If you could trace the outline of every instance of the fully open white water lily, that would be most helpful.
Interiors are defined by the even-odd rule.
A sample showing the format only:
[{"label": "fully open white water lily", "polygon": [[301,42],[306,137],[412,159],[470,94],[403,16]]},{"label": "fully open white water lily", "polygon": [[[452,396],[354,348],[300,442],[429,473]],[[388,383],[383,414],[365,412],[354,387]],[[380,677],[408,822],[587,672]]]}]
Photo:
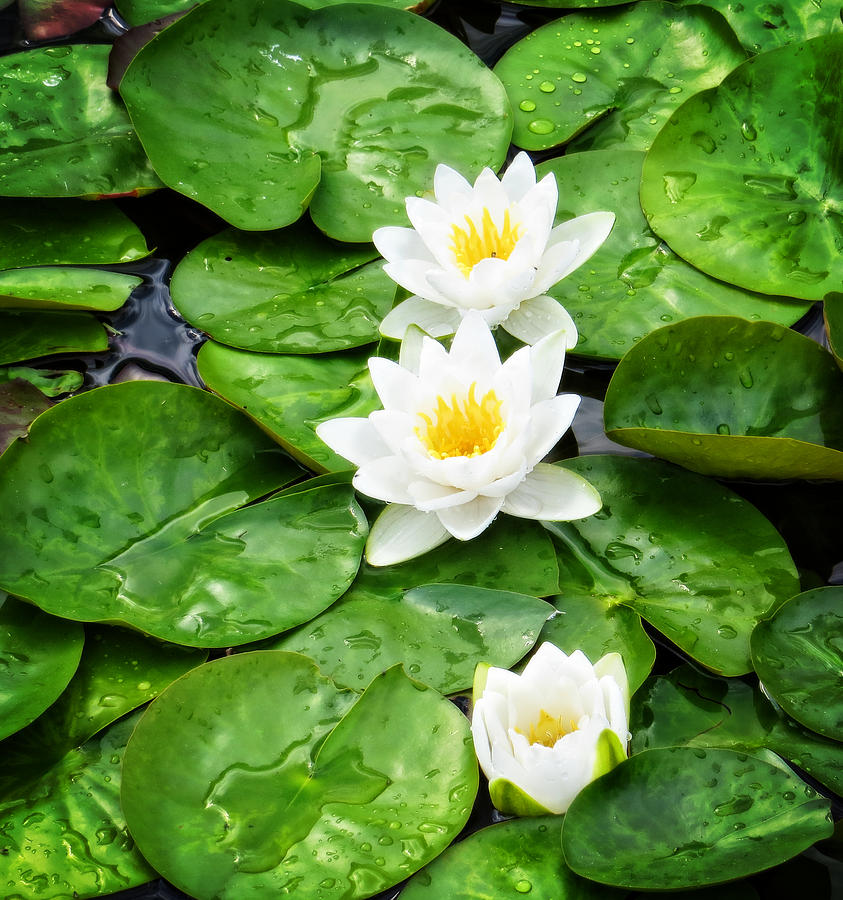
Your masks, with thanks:
[{"label": "fully open white water lily", "polygon": [[585,479],[563,468],[539,462],[569,428],[581,398],[575,394],[556,395],[564,364],[565,332],[557,331],[533,346],[519,349],[502,365],[491,331],[479,313],[473,312],[461,321],[449,351],[429,337],[403,342],[399,364],[379,357],[368,360],[371,377],[384,408],[364,418],[337,418],[318,425],[318,436],[336,452],[358,466],[352,483],[364,494],[390,503],[373,524],[365,551],[371,565],[388,565],[415,557],[453,537],[468,541],[481,533],[501,511],[519,517],[548,520],[572,520],[590,515],[601,509],[600,495]]},{"label": "fully open white water lily", "polygon": [[553,227],[557,206],[557,186],[553,173],[536,182],[535,168],[525,152],[518,154],[500,181],[488,167],[482,171],[472,187],[464,177],[446,165],[438,165],[434,177],[434,201],[416,197],[406,198],[406,209],[412,228],[389,226],[374,231],[373,242],[387,261],[384,272],[414,295],[394,308],[381,323],[382,335],[401,340],[411,323],[435,337],[453,334],[466,311],[477,310],[492,328],[499,325],[516,337],[530,344],[557,330],[566,330],[569,350],[577,344],[577,328],[565,308],[545,292],[589,259],[605,240],[614,224],[614,213],[599,211],[580,216]]},{"label": "fully open white water lily", "polygon": [[629,692],[623,660],[618,653],[607,654],[593,665],[579,649],[569,656],[547,641],[540,646],[520,675],[504,669],[480,665],[475,677],[472,731],[479,764],[488,778],[491,800],[501,812],[518,815],[557,814],[565,812],[581,789],[627,757]]}]

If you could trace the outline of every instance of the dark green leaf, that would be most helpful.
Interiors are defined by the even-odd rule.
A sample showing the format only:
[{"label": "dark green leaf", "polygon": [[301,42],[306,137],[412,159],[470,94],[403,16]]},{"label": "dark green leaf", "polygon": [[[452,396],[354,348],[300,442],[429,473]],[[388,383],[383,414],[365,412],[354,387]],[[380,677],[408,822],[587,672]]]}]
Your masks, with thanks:
[{"label": "dark green leaf", "polygon": [[30,311],[3,310],[0,298],[0,365],[54,354],[71,352],[82,353],[104,351],[109,346],[106,330],[92,314],[85,312],[56,312],[40,310]]}]

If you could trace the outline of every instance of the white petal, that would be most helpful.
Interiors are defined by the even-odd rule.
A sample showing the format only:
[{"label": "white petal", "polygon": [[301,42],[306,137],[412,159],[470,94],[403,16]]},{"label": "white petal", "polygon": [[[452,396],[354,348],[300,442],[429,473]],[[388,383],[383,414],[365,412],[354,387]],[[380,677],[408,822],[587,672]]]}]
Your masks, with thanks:
[{"label": "white petal", "polygon": [[440,163],[436,168],[434,175],[434,193],[437,202],[451,214],[470,203],[473,195],[472,185],[458,172],[446,165]]},{"label": "white petal", "polygon": [[433,513],[423,513],[410,506],[390,504],[381,513],[372,526],[366,545],[366,558],[370,565],[378,567],[395,564],[420,556],[445,542],[450,536]]},{"label": "white petal", "polygon": [[402,339],[399,351],[399,365],[418,375],[422,344],[426,331],[415,325],[410,325],[406,330]]},{"label": "white petal", "polygon": [[503,328],[515,337],[527,344],[536,344],[543,338],[557,331],[565,331],[565,344],[568,349],[573,349],[576,345],[578,338],[577,330],[572,318],[561,304],[552,297],[542,295],[522,302],[519,307],[511,312],[502,324]]},{"label": "white petal", "polygon": [[568,336],[567,330],[559,330],[551,333],[533,345],[529,350],[530,363],[532,380],[531,406],[556,395],[563,372]]},{"label": "white petal", "polygon": [[416,375],[391,360],[379,357],[369,357],[368,366],[373,385],[385,410],[398,409],[403,410],[406,406],[408,400],[414,398],[417,392],[418,379]]},{"label": "white petal", "polygon": [[438,263],[415,259],[405,259],[387,263],[382,268],[388,277],[407,290],[416,295],[424,297],[429,300],[439,302],[445,305],[452,305],[449,300],[440,293],[430,281],[431,276],[442,272],[441,268]]},{"label": "white petal", "polygon": [[358,466],[364,463],[391,454],[388,446],[382,441],[373,425],[368,418],[352,417],[341,417],[326,421],[317,425],[315,430],[318,437],[336,453]]},{"label": "white petal", "polygon": [[479,765],[488,778],[494,778],[491,761],[491,751],[490,740],[484,718],[484,702],[481,698],[474,706],[471,722],[471,730]]},{"label": "white petal", "polygon": [[395,226],[388,226],[377,229],[373,234],[372,240],[377,250],[386,260],[391,262],[407,259],[414,259],[423,260],[434,263],[434,259],[419,236],[415,229]]},{"label": "white petal", "polygon": [[560,439],[570,426],[581,400],[580,396],[572,394],[563,394],[540,402],[532,407],[527,444],[525,449],[528,465],[533,465],[542,459]]},{"label": "white petal", "polygon": [[477,495],[473,492],[467,492],[450,486],[438,484],[427,480],[418,480],[410,483],[408,489],[412,504],[422,511],[429,512],[468,502],[474,499]]},{"label": "white petal", "polygon": [[460,321],[461,317],[457,309],[414,295],[396,306],[389,312],[380,324],[380,332],[383,336],[397,340],[404,340],[409,328],[415,326],[434,338],[443,337],[454,333]]},{"label": "white petal", "polygon": [[[612,229],[615,219],[614,213],[605,211],[598,211],[583,215],[567,221],[554,228],[551,233],[550,242],[551,247],[561,242],[574,240],[578,241],[578,252],[564,273],[558,276],[557,280],[561,279],[587,261],[605,241]],[[550,282],[544,290],[556,282]]]},{"label": "white petal", "polygon": [[439,510],[435,514],[449,533],[460,540],[470,540],[476,537],[489,526],[501,508],[503,498],[488,498],[480,496],[467,503],[452,507]]},{"label": "white petal", "polygon": [[548,244],[534,279],[534,295],[542,294],[576,268],[580,247],[579,242],[575,239]]},{"label": "white petal", "polygon": [[568,521],[586,517],[598,512],[602,505],[600,496],[596,489],[582,477],[561,467],[540,463],[533,470],[504,500],[502,511],[518,517],[551,521]]},{"label": "white petal", "polygon": [[391,503],[404,504],[412,504],[412,499],[407,489],[408,473],[406,463],[402,458],[395,456],[387,456],[362,464],[354,476],[353,483],[356,490],[370,497]]},{"label": "white petal", "polygon": [[464,368],[470,381],[489,381],[500,366],[499,353],[491,331],[480,315],[476,313],[470,313],[464,316],[454,336],[449,356],[450,360]]},{"label": "white petal", "polygon": [[508,167],[501,180],[511,202],[518,202],[536,183],[536,174],[532,161],[526,152],[522,151],[517,154]]}]

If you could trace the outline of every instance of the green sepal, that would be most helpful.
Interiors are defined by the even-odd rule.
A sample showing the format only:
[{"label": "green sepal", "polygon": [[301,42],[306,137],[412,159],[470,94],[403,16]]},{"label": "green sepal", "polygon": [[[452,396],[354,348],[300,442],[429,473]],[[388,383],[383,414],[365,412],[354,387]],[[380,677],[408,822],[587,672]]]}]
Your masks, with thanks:
[{"label": "green sepal", "polygon": [[501,812],[509,815],[526,816],[553,815],[554,813],[536,801],[516,785],[504,778],[498,778],[489,782],[489,792],[493,805]]},{"label": "green sepal", "polygon": [[472,688],[472,705],[476,704],[481,697],[485,689],[489,670],[492,666],[486,662],[481,662],[476,665]]},{"label": "green sepal", "polygon": [[627,759],[626,750],[615,732],[610,729],[604,729],[599,735],[595,749],[595,761],[592,776],[593,781],[612,770],[620,763]]}]

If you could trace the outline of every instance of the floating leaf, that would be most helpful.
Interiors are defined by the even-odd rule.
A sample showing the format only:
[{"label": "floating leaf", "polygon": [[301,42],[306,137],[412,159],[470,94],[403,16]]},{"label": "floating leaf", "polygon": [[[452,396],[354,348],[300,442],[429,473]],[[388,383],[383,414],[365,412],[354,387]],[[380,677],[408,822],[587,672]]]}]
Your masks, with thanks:
[{"label": "floating leaf", "polygon": [[171,882],[198,898],[240,898],[249,893],[274,896],[292,885],[309,898],[367,897],[405,878],[441,852],[459,832],[468,817],[479,782],[467,721],[454,705],[394,668],[377,677],[362,696],[339,690],[305,656],[277,651],[260,651],[218,660],[196,669],[170,687],[152,705],[136,729],[126,755],[122,799],[131,831],[144,855]]},{"label": "floating leaf", "polygon": [[107,333],[99,321],[88,312],[4,311],[0,299],[0,365],[54,354],[71,352],[86,353],[106,350],[108,346]]},{"label": "floating leaf", "polygon": [[357,594],[353,589],[322,615],[269,645],[274,649],[297,651],[315,660],[323,672],[339,684],[361,690],[374,676],[399,662],[411,676],[445,694],[470,689],[477,663],[483,662],[509,669],[534,645],[545,620],[553,610],[549,604],[527,595],[456,584],[431,584],[409,590],[399,599]]},{"label": "floating leaf", "polygon": [[172,300],[184,317],[223,344],[257,352],[294,353],[320,353],[356,347],[379,339],[379,324],[393,305],[396,287],[383,271],[383,262],[372,245],[346,246],[323,237],[311,226],[299,224],[277,232],[262,234],[245,233],[230,229],[203,242],[178,265],[171,282]]},{"label": "floating leaf", "polygon": [[607,435],[616,442],[644,450],[704,474],[750,478],[843,478],[843,409],[840,405],[843,378],[832,357],[813,340],[774,324],[727,317],[698,317],[654,331],[627,353],[616,370],[605,396],[604,416]]},{"label": "floating leaf", "polygon": [[562,845],[567,864],[578,874],[613,886],[649,890],[692,888],[737,879],[785,861],[833,832],[828,802],[788,770],[731,750],[676,747],[646,751],[634,756],[585,788],[574,800],[563,822]]},{"label": "floating leaf", "polygon": [[25,435],[31,422],[52,405],[36,387],[21,379],[3,380],[4,371],[0,369],[0,455],[17,438]]},{"label": "floating leaf", "polygon": [[750,671],[749,635],[759,619],[798,590],[798,578],[786,546],[771,524],[753,506],[717,483],[682,471],[659,461],[617,456],[589,456],[565,461],[564,466],[586,478],[601,494],[604,508],[593,516],[568,523],[545,523],[545,527],[558,539],[561,567],[560,594],[566,596],[566,570],[575,572],[573,587],[575,597],[591,579],[591,596],[610,608],[620,604],[631,607],[692,657],[717,672],[734,675]]},{"label": "floating leaf", "polygon": [[105,311],[115,310],[124,304],[132,290],[142,282],[142,278],[122,273],[91,269],[63,267],[41,267],[0,271],[0,309],[100,310]]},{"label": "floating leaf", "polygon": [[764,53],[747,61],[715,88],[695,95],[674,113],[653,144],[644,165],[640,200],[653,230],[687,261],[714,277],[754,290],[818,301],[829,290],[839,290],[843,274],[843,188],[838,167],[840,119],[843,102],[843,34],[834,34]]},{"label": "floating leaf", "polygon": [[749,319],[762,319],[792,326],[809,308],[810,304],[752,293],[712,279],[679,258],[650,229],[637,199],[644,153],[617,149],[569,154],[538,166],[537,174],[554,173],[558,184],[560,200],[556,223],[599,209],[615,211],[616,220],[610,236],[585,265],[548,290],[575,319],[579,335],[576,354],[605,359],[619,359],[643,336],[668,322],[705,314],[740,314]]},{"label": "floating leaf", "polygon": [[835,358],[839,367],[843,370],[843,293],[833,292],[824,298],[823,308],[826,331],[828,337],[829,347]]},{"label": "floating leaf", "polygon": [[0,386],[15,381],[28,383],[42,394],[48,397],[54,397],[77,390],[81,387],[84,380],[83,373],[73,370],[61,370],[39,369],[19,366],[0,367]]},{"label": "floating leaf", "polygon": [[109,0],[18,0],[20,18],[27,38],[34,40],[50,40],[72,34],[97,22],[106,8],[111,5]]},{"label": "floating leaf", "polygon": [[[120,88],[138,132],[158,174],[171,187],[204,204],[236,226],[248,230],[268,230],[295,222],[309,204],[315,224],[332,237],[349,241],[369,241],[376,226],[405,223],[404,198],[431,185],[435,164],[444,161],[467,175],[476,175],[485,164],[497,169],[504,160],[512,125],[504,89],[484,64],[459,41],[429,21],[403,12],[364,4],[304,12],[299,5],[281,0],[268,5],[257,0],[219,0],[201,6],[163,31],[139,53],[124,76]],[[180,138],[174,142],[171,124],[177,120]]]},{"label": "floating leaf", "polygon": [[95,197],[151,190],[161,186],[142,150],[122,105],[106,85],[106,72],[109,47],[105,45],[67,45],[47,47],[9,55],[0,58],[0,104],[5,112],[6,127],[0,135],[0,195],[20,197]]},{"label": "floating leaf", "polygon": [[570,14],[537,29],[507,51],[494,69],[506,88],[514,113],[513,143],[528,150],[542,150],[565,143],[582,134],[575,149],[603,149],[622,145],[628,149],[647,149],[673,110],[689,95],[717,84],[746,56],[724,18],[706,7],[678,8],[672,4],[649,0],[624,9]]}]

